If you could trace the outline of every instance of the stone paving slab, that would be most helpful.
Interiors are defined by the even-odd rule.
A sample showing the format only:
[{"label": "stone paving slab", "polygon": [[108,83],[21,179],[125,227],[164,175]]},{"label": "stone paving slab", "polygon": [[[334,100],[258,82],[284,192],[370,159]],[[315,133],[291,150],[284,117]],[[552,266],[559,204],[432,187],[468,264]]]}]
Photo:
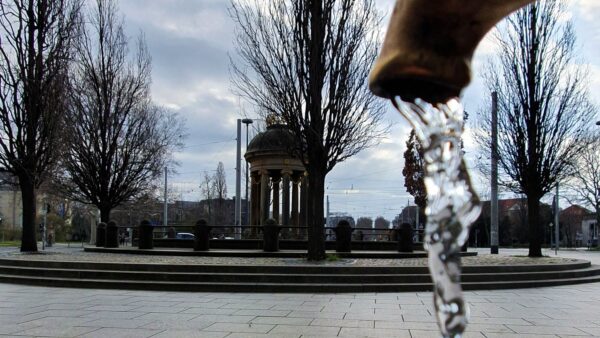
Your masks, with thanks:
[{"label": "stone paving slab", "polygon": [[[349,337],[439,337],[433,311],[432,292],[315,294],[275,294],[196,292],[161,292],[38,287],[7,284],[0,284],[0,337],[26,337],[35,336],[58,337],[211,337],[219,338],[286,337],[308,338]],[[471,322],[464,337],[490,338],[565,337],[600,337],[600,283],[530,289],[495,290],[465,292],[466,300],[471,309]],[[562,252],[561,257],[586,259],[598,264],[600,260],[600,253],[574,252]]]},{"label": "stone paving slab", "polygon": [[[1,315],[0,337],[42,336],[55,337],[296,337],[439,337],[431,306],[432,294],[427,292],[389,293],[302,294],[204,293],[127,291],[38,287],[0,284],[0,303],[5,314]],[[473,315],[465,337],[585,337],[600,336],[600,282],[580,285],[532,289],[517,289],[505,291],[487,291],[465,292],[466,300],[477,315]],[[252,310],[242,308],[250,302],[265,305]],[[315,309],[311,311],[276,310],[281,307]],[[354,306],[370,306],[363,311],[351,311]],[[165,305],[178,311],[161,312]],[[224,308],[238,303],[242,309]],[[240,311],[253,311],[242,315],[236,314]],[[199,312],[193,309],[208,309]],[[215,307],[206,308],[209,303]]]}]

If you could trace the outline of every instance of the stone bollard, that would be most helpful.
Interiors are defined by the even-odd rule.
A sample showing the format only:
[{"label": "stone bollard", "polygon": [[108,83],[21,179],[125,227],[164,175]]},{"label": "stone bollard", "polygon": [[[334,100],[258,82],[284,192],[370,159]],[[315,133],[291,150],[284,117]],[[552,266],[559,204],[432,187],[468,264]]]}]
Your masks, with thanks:
[{"label": "stone bollard", "polygon": [[275,252],[279,251],[279,234],[280,228],[277,223],[273,218],[268,219],[263,227],[263,251],[268,252]]},{"label": "stone bollard", "polygon": [[398,252],[413,252],[413,229],[411,224],[407,223],[402,223],[399,228],[398,245]]},{"label": "stone bollard", "polygon": [[335,228],[336,238],[336,252],[351,252],[351,246],[352,234],[353,230],[348,221],[344,220],[340,220]]},{"label": "stone bollard", "polygon": [[194,251],[209,251],[210,235],[211,227],[209,227],[206,220],[200,219],[196,224],[194,232],[195,237],[194,244]]},{"label": "stone bollard", "polygon": [[102,222],[101,222],[97,225],[96,230],[96,247],[103,247],[105,246],[106,238],[106,223]]},{"label": "stone bollard", "polygon": [[119,246],[118,235],[118,227],[115,221],[109,221],[107,225],[106,226],[105,245],[103,245],[107,248],[118,248]]},{"label": "stone bollard", "polygon": [[176,231],[174,227],[169,227],[167,231],[167,238],[170,239],[175,239],[176,237]]},{"label": "stone bollard", "polygon": [[153,249],[153,228],[151,224],[148,220],[144,220],[140,223],[139,227],[139,231],[138,248],[141,249]]}]

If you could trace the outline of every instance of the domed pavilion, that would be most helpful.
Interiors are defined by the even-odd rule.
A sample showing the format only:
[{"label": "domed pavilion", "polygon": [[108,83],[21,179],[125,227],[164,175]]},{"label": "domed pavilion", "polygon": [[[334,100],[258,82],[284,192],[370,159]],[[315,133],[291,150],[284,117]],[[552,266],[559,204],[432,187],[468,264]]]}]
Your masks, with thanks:
[{"label": "domed pavilion", "polygon": [[287,127],[282,124],[275,123],[268,125],[266,130],[256,135],[248,145],[245,158],[250,165],[251,181],[251,190],[250,225],[264,225],[266,220],[271,217],[278,221],[282,226],[300,226],[300,215],[304,215],[304,209],[299,205],[305,205],[306,195],[305,169],[300,159],[292,155],[292,150],[297,149],[297,139]]}]

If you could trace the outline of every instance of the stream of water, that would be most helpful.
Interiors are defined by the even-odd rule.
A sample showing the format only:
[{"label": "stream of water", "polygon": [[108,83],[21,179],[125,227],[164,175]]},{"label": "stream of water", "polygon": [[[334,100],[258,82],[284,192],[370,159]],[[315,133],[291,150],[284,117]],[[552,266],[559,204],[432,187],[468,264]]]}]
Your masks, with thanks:
[{"label": "stream of water", "polygon": [[461,337],[467,325],[469,310],[464,298],[460,282],[461,267],[460,262],[461,247],[467,241],[470,225],[478,218],[480,211],[479,200],[472,186],[463,158],[461,139],[464,123],[464,110],[458,99],[452,99],[444,104],[434,105],[419,99],[412,103],[404,102],[397,96],[393,101],[394,106],[411,124],[424,149],[425,171],[424,180],[428,198],[427,207],[425,213],[427,217],[425,247],[428,252],[429,268],[434,284],[434,302],[438,323],[443,337]]}]

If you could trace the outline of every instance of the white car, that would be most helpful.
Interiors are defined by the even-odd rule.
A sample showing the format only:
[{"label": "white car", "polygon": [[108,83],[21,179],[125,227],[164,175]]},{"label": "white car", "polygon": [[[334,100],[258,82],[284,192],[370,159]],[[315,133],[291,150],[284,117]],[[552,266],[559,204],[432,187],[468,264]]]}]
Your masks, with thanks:
[{"label": "white car", "polygon": [[177,233],[176,235],[176,239],[195,239],[195,235],[191,233]]}]

